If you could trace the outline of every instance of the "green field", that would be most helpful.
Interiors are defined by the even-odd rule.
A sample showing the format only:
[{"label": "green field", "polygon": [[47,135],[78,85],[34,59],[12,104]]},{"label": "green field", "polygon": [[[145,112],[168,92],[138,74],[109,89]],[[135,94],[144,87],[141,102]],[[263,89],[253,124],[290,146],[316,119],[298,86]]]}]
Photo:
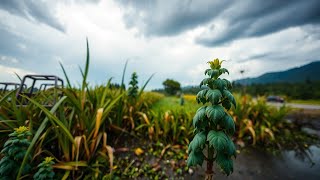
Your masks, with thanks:
[{"label": "green field", "polygon": [[184,105],[180,105],[180,98],[172,96],[168,97],[165,97],[163,98],[152,106],[152,110],[158,111],[161,110],[184,110],[192,112],[194,112],[195,114],[196,110],[201,106],[196,102],[195,97],[189,98],[189,96],[186,98],[185,99]]}]

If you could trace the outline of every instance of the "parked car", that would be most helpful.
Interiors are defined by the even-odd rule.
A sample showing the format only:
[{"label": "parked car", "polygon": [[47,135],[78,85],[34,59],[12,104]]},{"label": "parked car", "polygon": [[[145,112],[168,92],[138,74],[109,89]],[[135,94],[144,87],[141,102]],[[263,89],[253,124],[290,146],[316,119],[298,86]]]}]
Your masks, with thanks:
[{"label": "parked car", "polygon": [[282,97],[278,96],[268,96],[267,98],[267,102],[275,102],[284,103],[284,99]]}]

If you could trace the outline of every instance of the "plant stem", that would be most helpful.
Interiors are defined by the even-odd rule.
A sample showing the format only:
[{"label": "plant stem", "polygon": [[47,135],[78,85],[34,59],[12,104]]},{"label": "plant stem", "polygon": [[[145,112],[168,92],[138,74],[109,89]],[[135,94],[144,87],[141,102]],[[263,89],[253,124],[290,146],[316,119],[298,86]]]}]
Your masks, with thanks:
[{"label": "plant stem", "polygon": [[214,149],[208,145],[208,153],[207,168],[205,178],[205,180],[213,180],[213,173],[214,175],[213,166],[213,161],[214,161],[213,157],[214,153]]}]

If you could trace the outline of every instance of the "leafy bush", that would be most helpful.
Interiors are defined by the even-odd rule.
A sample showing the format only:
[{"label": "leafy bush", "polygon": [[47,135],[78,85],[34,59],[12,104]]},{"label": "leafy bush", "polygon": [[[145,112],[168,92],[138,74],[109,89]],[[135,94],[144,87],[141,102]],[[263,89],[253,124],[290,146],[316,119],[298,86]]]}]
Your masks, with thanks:
[{"label": "leafy bush", "polygon": [[34,180],[48,180],[46,179],[52,180],[54,179],[55,173],[54,173],[52,165],[54,165],[55,164],[52,157],[46,157],[45,160],[38,165],[38,170],[33,177]]},{"label": "leafy bush", "polygon": [[251,96],[247,95],[239,96],[235,96],[237,100],[237,109],[233,109],[230,113],[234,118],[237,126],[236,135],[239,144],[246,145],[250,145],[261,147],[269,150],[273,152],[283,149],[294,149],[299,148],[299,149],[307,147],[310,145],[315,143],[317,138],[311,136],[301,131],[300,127],[293,123],[288,121],[286,117],[291,110],[291,109],[284,105],[278,108],[271,105],[267,104],[265,97],[258,97],[257,99],[253,99]]},{"label": "leafy bush", "polygon": [[[1,179],[9,179],[7,180],[15,179],[22,162],[23,159],[26,154],[27,149],[30,144],[28,137],[32,135],[28,128],[24,126],[22,126],[18,128],[15,128],[15,131],[9,135],[10,138],[8,139],[4,145],[4,147],[1,152],[5,156],[1,159],[0,164],[0,175]],[[26,164],[22,170],[22,174],[25,174],[29,172],[31,168],[30,164]],[[28,161],[32,160],[30,155],[28,155],[28,156]]]}]

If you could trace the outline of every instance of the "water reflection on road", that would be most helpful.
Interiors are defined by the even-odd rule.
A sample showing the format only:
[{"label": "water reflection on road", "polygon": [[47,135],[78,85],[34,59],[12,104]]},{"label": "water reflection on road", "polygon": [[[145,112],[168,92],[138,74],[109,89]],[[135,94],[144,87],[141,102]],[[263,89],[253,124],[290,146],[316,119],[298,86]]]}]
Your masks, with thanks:
[{"label": "water reflection on road", "polygon": [[[280,179],[278,180],[294,179],[301,180],[299,179],[310,180],[320,180],[320,148],[315,146],[310,146],[310,150],[311,152],[310,156],[314,164],[309,161],[306,157],[293,151],[283,151],[282,154],[275,156],[267,153],[260,150],[249,148],[241,152],[236,159],[234,163],[234,173],[228,177],[220,173],[219,169],[215,168],[215,179],[238,180],[254,180],[258,179],[261,180]],[[204,179],[205,173],[205,162],[203,168],[199,169],[195,171],[196,173],[191,176],[188,176],[184,179]]]},{"label": "water reflection on road", "polygon": [[268,104],[278,107],[285,106],[283,105],[290,107],[300,109],[315,110],[320,110],[320,105],[312,105],[304,104],[288,103],[282,103],[268,102]]}]

